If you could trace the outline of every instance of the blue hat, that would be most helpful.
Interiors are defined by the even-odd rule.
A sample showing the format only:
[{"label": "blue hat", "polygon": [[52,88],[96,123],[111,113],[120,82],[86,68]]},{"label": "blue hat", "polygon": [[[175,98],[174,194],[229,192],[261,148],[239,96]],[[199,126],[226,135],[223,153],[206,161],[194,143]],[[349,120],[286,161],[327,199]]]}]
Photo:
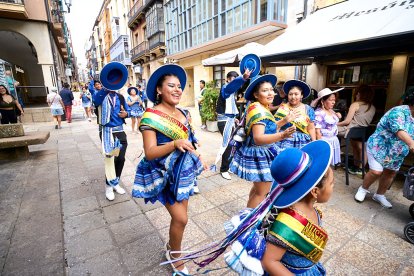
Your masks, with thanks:
[{"label": "blue hat", "polygon": [[181,66],[174,64],[167,64],[160,67],[153,72],[148,81],[147,85],[147,89],[146,91],[148,99],[154,103],[156,100],[157,92],[156,87],[159,79],[165,75],[170,74],[176,75],[178,78],[180,82],[182,90],[184,90],[186,84],[187,76],[185,70]]},{"label": "blue hat", "polygon": [[100,75],[100,79],[102,86],[109,90],[118,90],[122,88],[125,84],[128,78],[128,71],[126,67],[126,66],[121,63],[117,62],[110,62],[102,68]]},{"label": "blue hat", "polygon": [[127,93],[130,95],[131,91],[134,90],[135,90],[135,91],[138,96],[139,91],[137,87],[132,86],[127,89]]},{"label": "blue hat", "polygon": [[246,90],[244,98],[247,100],[252,101],[254,100],[253,92],[255,87],[258,83],[265,82],[270,82],[274,87],[277,81],[277,77],[275,75],[271,74],[267,74],[265,75],[258,75],[252,78],[249,85]]},{"label": "blue hat", "polygon": [[239,66],[241,74],[245,74],[244,73],[248,68],[251,72],[250,77],[252,78],[258,75],[260,71],[261,67],[261,60],[257,55],[253,54],[249,54],[245,56],[244,56],[240,62],[240,64]]},{"label": "blue hat", "polygon": [[302,199],[305,196],[317,185],[325,174],[330,165],[331,155],[331,147],[325,140],[318,140],[309,143],[300,149],[296,148],[288,148],[281,152],[273,161],[271,167],[271,173],[274,179],[273,188],[277,186],[282,186],[283,190],[272,204],[278,208],[285,208],[290,206]]},{"label": "blue hat", "polygon": [[304,99],[308,97],[309,96],[311,91],[311,87],[305,82],[298,80],[290,80],[286,82],[285,83],[283,86],[283,90],[284,90],[286,94],[288,94],[291,88],[295,86],[300,87],[302,90],[303,97]]}]

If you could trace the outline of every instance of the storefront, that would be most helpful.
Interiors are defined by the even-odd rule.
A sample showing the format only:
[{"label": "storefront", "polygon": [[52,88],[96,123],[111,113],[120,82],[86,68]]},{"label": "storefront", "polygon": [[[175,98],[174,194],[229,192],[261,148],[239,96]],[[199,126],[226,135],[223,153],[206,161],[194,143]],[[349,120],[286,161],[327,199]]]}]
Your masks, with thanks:
[{"label": "storefront", "polygon": [[412,19],[414,15],[414,5],[409,1],[370,0],[366,1],[349,0],[320,10],[315,12],[294,27],[288,28],[286,32],[265,46],[266,47],[261,56],[263,61],[271,63],[284,62],[292,60],[312,60],[313,64],[305,67],[305,80],[318,91],[325,87],[333,88],[346,87],[339,95],[349,106],[352,101],[355,90],[360,84],[366,84],[372,87],[375,92],[374,104],[377,109],[376,119],[382,116],[386,110],[396,105],[407,88],[414,85],[414,25]]}]

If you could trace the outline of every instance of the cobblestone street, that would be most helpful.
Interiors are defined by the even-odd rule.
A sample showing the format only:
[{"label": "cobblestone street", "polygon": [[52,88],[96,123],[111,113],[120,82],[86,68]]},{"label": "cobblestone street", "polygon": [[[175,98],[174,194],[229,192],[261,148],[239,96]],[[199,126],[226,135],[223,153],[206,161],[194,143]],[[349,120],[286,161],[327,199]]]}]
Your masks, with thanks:
[{"label": "cobblestone street", "polygon": [[[118,196],[111,202],[105,199],[104,168],[96,123],[77,119],[71,124],[64,122],[62,129],[56,131],[51,123],[25,125],[25,131],[46,130],[52,132],[47,144],[30,147],[30,158],[25,161],[4,162],[0,164],[0,275],[171,275],[172,271],[169,266],[158,266],[164,259],[163,247],[168,235],[169,215],[160,204],[144,204],[143,199],[132,199],[131,194],[135,168],[142,156],[142,134],[132,134],[127,125],[128,147],[121,183],[128,191],[126,195]],[[338,168],[335,172],[336,184],[333,197],[329,203],[321,206],[324,213],[323,221],[330,238],[322,260],[330,275],[414,275],[414,246],[405,240],[403,232],[404,225],[412,220],[408,212],[411,202],[402,197],[402,179],[394,183],[388,195],[394,207],[390,210],[383,209],[369,197],[363,204],[356,203],[353,197],[362,180],[355,176],[350,175],[350,186],[346,186],[344,171]],[[224,237],[223,223],[246,205],[251,184],[239,179],[233,175],[231,181],[224,180],[218,173],[206,172],[200,177],[199,184],[201,194],[192,197],[189,204],[189,221],[184,236],[184,249],[192,249]],[[197,114],[193,114],[195,128],[203,146],[199,149],[210,165],[213,161],[222,139],[220,134],[200,130]],[[235,275],[224,266],[223,258],[219,258],[209,269],[215,269],[207,275]],[[190,273],[197,274],[195,265],[189,264]]]}]

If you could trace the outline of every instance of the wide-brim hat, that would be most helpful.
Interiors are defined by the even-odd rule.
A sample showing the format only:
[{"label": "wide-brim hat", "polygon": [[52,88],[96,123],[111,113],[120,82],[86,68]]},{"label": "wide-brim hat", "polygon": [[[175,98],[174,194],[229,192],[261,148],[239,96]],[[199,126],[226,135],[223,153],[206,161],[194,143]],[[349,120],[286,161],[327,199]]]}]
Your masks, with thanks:
[{"label": "wide-brim hat", "polygon": [[261,65],[261,60],[257,55],[253,54],[246,54],[248,55],[244,56],[240,62],[239,66],[241,74],[244,74],[247,68],[250,72],[251,71],[250,77],[252,78],[256,76],[260,73]]},{"label": "wide-brim hat", "polygon": [[273,161],[271,167],[271,173],[274,179],[273,187],[282,186],[283,190],[272,204],[278,208],[285,208],[294,204],[303,198],[319,183],[329,167],[332,153],[330,145],[325,140],[318,140],[309,143],[300,149],[296,148],[288,148],[281,152]]},{"label": "wide-brim hat", "polygon": [[283,89],[286,94],[288,94],[291,88],[295,86],[299,87],[302,89],[303,99],[307,98],[310,95],[311,91],[311,87],[305,82],[298,80],[289,80],[288,82],[287,80],[283,86]]},{"label": "wide-brim hat", "polygon": [[110,62],[103,67],[100,73],[100,81],[103,87],[104,87],[109,90],[118,90],[122,88],[125,84],[128,78],[128,71],[126,67],[126,66],[121,63],[117,62]]},{"label": "wide-brim hat", "polygon": [[249,85],[246,89],[245,93],[244,98],[249,101],[254,101],[254,97],[253,92],[256,85],[262,82],[270,82],[272,85],[272,87],[275,86],[276,82],[277,82],[277,78],[275,75],[271,74],[268,74],[264,75],[258,75],[252,78]]},{"label": "wide-brim hat", "polygon": [[159,79],[165,75],[170,74],[176,75],[180,82],[182,90],[184,90],[186,84],[187,76],[186,71],[181,66],[174,64],[167,64],[160,67],[153,72],[148,81],[146,89],[146,93],[148,98],[151,102],[155,103],[157,94],[157,90],[156,90]]},{"label": "wide-brim hat", "polygon": [[318,97],[314,100],[311,102],[311,106],[314,107],[316,106],[319,100],[326,96],[340,91],[344,89],[344,87],[337,89],[333,91],[330,89],[329,88],[325,88],[318,92]]},{"label": "wide-brim hat", "polygon": [[127,92],[130,96],[131,91],[134,90],[135,90],[135,91],[138,96],[139,91],[137,87],[134,87],[132,86],[127,89]]}]

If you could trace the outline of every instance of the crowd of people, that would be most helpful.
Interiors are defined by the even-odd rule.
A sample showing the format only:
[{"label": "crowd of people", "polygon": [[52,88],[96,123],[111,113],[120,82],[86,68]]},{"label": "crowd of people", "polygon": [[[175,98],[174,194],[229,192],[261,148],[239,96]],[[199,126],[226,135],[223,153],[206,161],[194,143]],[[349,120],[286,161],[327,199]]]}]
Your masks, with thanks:
[{"label": "crowd of people", "polygon": [[[222,161],[219,172],[226,181],[231,179],[230,173],[253,183],[244,209],[232,219],[226,230],[226,242],[216,244],[219,249],[232,248],[224,257],[227,264],[239,274],[260,275],[266,272],[271,275],[280,275],[300,273],[307,275],[325,275],[325,270],[319,262],[327,242],[327,233],[321,224],[322,212],[313,204],[327,202],[333,192],[334,173],[331,167],[341,164],[341,151],[339,138],[345,137],[353,127],[369,127],[376,112],[373,102],[374,93],[369,86],[361,85],[356,89],[355,99],[344,119],[335,109],[341,89],[333,90],[326,88],[319,91],[309,106],[304,100],[312,94],[312,89],[306,82],[294,79],[279,82],[274,74],[260,74],[260,61],[250,56],[250,60],[241,62],[240,74],[231,70],[226,77],[226,83],[221,87],[216,110],[219,130],[224,139],[218,154]],[[189,111],[178,106],[187,82],[187,74],[183,68],[174,64],[160,66],[150,77],[144,92],[143,87],[128,85],[126,98],[107,83],[92,79],[88,85],[82,86],[80,98],[87,120],[91,121],[92,113],[96,114],[105,167],[105,197],[111,201],[115,199],[115,194],[126,194],[120,183],[128,144],[125,129],[125,118],[131,118],[131,134],[142,133],[144,156],[136,168],[132,196],[144,199],[145,203],[162,202],[171,218],[168,240],[165,245],[165,257],[177,275],[188,275],[189,271],[185,264],[185,260],[204,257],[206,253],[182,256],[182,244],[184,232],[188,221],[188,202],[191,196],[198,191],[197,178],[203,171],[211,169],[202,158]],[[351,140],[354,162],[350,172],[360,174],[368,162],[369,170],[355,195],[355,201],[363,202],[371,185],[379,179],[378,189],[372,198],[386,208],[393,207],[384,195],[407,155],[414,150],[414,92],[404,96],[402,104],[391,109],[381,118],[375,131],[368,139],[366,149],[362,148],[362,141]],[[72,122],[71,112],[74,96],[66,82],[59,94],[57,88],[51,88],[47,98],[57,130],[61,128],[62,115],[66,115],[67,124]],[[16,123],[15,109],[24,112],[18,101],[5,85],[0,85],[0,110],[4,123]],[[237,96],[242,92],[246,103],[243,113],[239,111],[236,102]],[[278,211],[263,230],[262,219],[274,210]],[[200,83],[199,111],[203,105],[204,79]],[[366,151],[366,160],[361,159],[362,151]],[[214,258],[208,258],[207,264],[220,255],[216,253]],[[111,67],[102,69],[102,74]],[[148,107],[147,100],[154,104]],[[206,126],[202,120],[202,130]]]}]

